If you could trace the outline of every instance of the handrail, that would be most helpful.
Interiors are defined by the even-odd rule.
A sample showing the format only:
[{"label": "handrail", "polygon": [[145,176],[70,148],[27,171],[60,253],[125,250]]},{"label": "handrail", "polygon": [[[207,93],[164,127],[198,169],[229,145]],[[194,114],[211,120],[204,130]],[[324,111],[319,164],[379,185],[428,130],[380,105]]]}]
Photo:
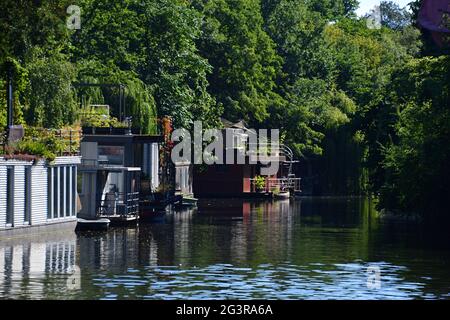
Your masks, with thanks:
[{"label": "handrail", "polygon": [[[301,178],[284,177],[282,178],[267,178],[265,179],[264,188],[261,190],[265,192],[270,192],[277,188],[281,190],[287,190],[300,191],[300,188]],[[250,178],[251,188],[251,192],[255,192],[257,191],[256,186],[256,178]]]},{"label": "handrail", "polygon": [[[73,155],[80,155],[81,129],[53,129],[30,127],[25,127],[25,133],[26,131],[25,138],[30,138],[33,142],[43,138],[54,138],[60,142],[62,148],[58,151],[57,155],[61,156],[66,155],[72,156]],[[8,139],[6,131],[0,131],[0,145],[4,154],[6,152],[7,140]]]},{"label": "handrail", "polygon": [[73,128],[65,129],[57,129],[39,128],[31,127],[29,128],[25,128],[25,130],[29,129],[35,131],[40,137],[32,136],[31,139],[35,141],[43,137],[49,137],[52,135],[56,138],[62,143],[63,149],[59,153],[60,156],[67,155],[80,155],[80,145],[82,136],[81,129],[71,129]]},{"label": "handrail", "polygon": [[[115,192],[110,194],[115,196],[114,198],[106,199],[107,194],[98,194],[97,201],[98,202],[97,209],[97,214],[106,216],[115,215],[126,216],[133,215],[137,215],[139,212],[139,192],[131,192],[127,193],[121,192]],[[103,195],[106,197],[102,199]]]}]

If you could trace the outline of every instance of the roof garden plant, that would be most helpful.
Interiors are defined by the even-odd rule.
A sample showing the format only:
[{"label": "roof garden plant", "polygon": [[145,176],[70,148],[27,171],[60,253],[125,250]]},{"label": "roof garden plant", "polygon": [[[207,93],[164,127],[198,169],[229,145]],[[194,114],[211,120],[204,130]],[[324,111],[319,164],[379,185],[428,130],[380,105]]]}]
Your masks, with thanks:
[{"label": "roof garden plant", "polygon": [[266,183],[266,179],[262,176],[258,175],[259,176],[256,176],[254,181],[256,190],[259,192],[264,191]]},{"label": "roof garden plant", "polygon": [[128,124],[121,122],[116,118],[109,115],[109,111],[102,108],[97,108],[89,107],[84,109],[80,114],[80,122],[82,127],[99,127],[97,128],[103,127],[126,128]]},{"label": "roof garden plant", "polygon": [[14,142],[9,142],[6,146],[5,144],[4,152],[7,158],[27,160],[31,160],[44,159],[50,162],[54,161],[57,156],[77,153],[79,149],[80,138],[79,133],[80,129],[78,126],[72,127],[66,127],[59,129],[49,129],[26,126],[25,129],[25,134],[23,138]]}]

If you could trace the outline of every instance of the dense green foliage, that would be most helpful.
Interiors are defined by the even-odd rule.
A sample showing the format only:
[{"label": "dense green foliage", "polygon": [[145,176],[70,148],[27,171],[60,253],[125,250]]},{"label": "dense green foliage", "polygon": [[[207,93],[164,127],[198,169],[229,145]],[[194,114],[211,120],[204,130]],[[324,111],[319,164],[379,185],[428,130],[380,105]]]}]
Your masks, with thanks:
[{"label": "dense green foliage", "polygon": [[[65,9],[71,2],[64,0],[47,1],[5,0],[2,4],[2,9],[0,15],[0,59],[1,77],[4,82],[6,78],[6,72],[10,67],[13,71],[15,91],[14,95],[15,123],[24,123],[24,118],[34,124],[53,126],[57,126],[73,122],[74,97],[70,90],[70,85],[75,71],[68,61],[68,57],[63,53],[69,47],[69,31],[65,25]],[[2,86],[1,102],[6,103],[6,94]]]},{"label": "dense green foliage", "polygon": [[[66,24],[68,0],[44,1],[5,0],[0,17],[0,104],[6,106],[6,70],[13,69],[15,89],[15,122],[47,127],[59,127],[82,120],[93,125],[119,125],[119,89],[110,87],[76,87],[73,83],[122,83],[125,87],[125,115],[133,117],[133,124],[144,132],[156,132],[157,118],[171,116],[175,127],[190,127],[195,120],[202,120],[205,126],[217,126],[220,115],[232,121],[244,119],[254,127],[281,129],[282,138],[301,159],[305,183],[310,179],[316,194],[357,194],[371,192],[381,196],[380,206],[410,211],[438,212],[449,191],[448,151],[449,145],[448,83],[449,63],[445,47],[437,47],[428,33],[418,30],[415,20],[421,1],[412,1],[411,13],[389,1],[381,2],[382,21],[379,29],[369,28],[365,18],[356,17],[357,0],[162,0],[81,0],[74,2],[81,7],[81,30],[67,30]],[[91,104],[108,104],[111,108],[111,117],[106,120],[92,113]],[[0,110],[0,125],[5,126],[6,112],[3,106]]]},{"label": "dense green foliage", "polygon": [[205,59],[199,55],[195,43],[200,34],[201,15],[188,6],[185,1],[162,0],[154,1],[140,1],[134,0],[118,1],[112,6],[110,1],[100,1],[84,0],[80,5],[86,13],[83,17],[83,25],[80,31],[73,35],[73,59],[83,66],[83,76],[91,81],[103,83],[119,82],[127,85],[129,98],[126,104],[136,118],[134,123],[141,127],[151,125],[151,120],[156,118],[156,113],[172,117],[176,126],[189,126],[196,119],[212,122],[218,115],[212,98],[206,90],[208,83],[205,76],[212,69]]},{"label": "dense green foliage", "polygon": [[414,59],[397,71],[393,79],[394,97],[397,108],[397,120],[394,126],[397,138],[386,146],[384,159],[383,163],[388,175],[385,184],[382,189],[383,206],[390,207],[396,204],[399,208],[411,211],[426,212],[431,218],[442,214],[441,210],[447,206],[446,201],[450,195],[450,163],[450,57]]}]

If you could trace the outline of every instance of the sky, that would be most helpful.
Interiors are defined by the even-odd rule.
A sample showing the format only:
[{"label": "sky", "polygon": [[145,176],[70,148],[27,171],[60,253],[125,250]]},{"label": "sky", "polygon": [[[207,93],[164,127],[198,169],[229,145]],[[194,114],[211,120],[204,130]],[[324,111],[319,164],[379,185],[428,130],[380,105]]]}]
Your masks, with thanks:
[{"label": "sky", "polygon": [[[359,8],[356,12],[357,12],[358,16],[363,16],[376,6],[380,4],[380,0],[359,0],[360,3]],[[412,0],[391,0],[394,2],[400,5],[400,7],[405,7]]]}]

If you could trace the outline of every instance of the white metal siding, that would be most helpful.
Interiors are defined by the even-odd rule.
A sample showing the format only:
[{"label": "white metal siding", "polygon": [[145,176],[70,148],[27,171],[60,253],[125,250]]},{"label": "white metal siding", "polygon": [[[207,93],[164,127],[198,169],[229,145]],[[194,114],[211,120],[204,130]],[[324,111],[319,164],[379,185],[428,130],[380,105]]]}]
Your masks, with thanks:
[{"label": "white metal siding", "polygon": [[62,157],[56,157],[53,164],[58,165],[73,165],[80,164],[81,162],[81,157],[77,156],[64,156]]},{"label": "white metal siding", "polygon": [[7,186],[7,167],[0,162],[0,229],[5,228],[6,222],[6,200],[7,194],[6,190]]},{"label": "white metal siding", "polygon": [[1,247],[0,248],[0,288],[4,288],[3,287],[4,278],[6,277],[5,270],[5,249]]},{"label": "white metal siding", "polygon": [[[48,223],[47,214],[48,197],[47,186],[47,176],[49,167],[46,162],[41,160],[36,163],[26,161],[10,160],[6,160],[0,157],[0,229],[6,228],[7,186],[7,166],[14,166],[14,227],[27,225],[30,223],[24,223],[25,207],[25,166],[31,166],[31,200],[30,221],[31,225],[38,225]],[[80,163],[80,157],[58,157],[53,164],[70,168],[70,165],[76,165]],[[77,219],[75,216],[64,217],[63,218],[53,219],[50,221],[59,220],[65,221]],[[66,189],[59,189],[57,195],[63,200],[65,196],[59,191]],[[66,179],[70,178],[71,174],[66,174]],[[70,207],[65,209],[70,211]],[[66,193],[71,190],[65,190]],[[58,186],[60,181],[58,178]],[[66,195],[68,198],[71,195]],[[66,170],[60,170],[63,172]]]}]

